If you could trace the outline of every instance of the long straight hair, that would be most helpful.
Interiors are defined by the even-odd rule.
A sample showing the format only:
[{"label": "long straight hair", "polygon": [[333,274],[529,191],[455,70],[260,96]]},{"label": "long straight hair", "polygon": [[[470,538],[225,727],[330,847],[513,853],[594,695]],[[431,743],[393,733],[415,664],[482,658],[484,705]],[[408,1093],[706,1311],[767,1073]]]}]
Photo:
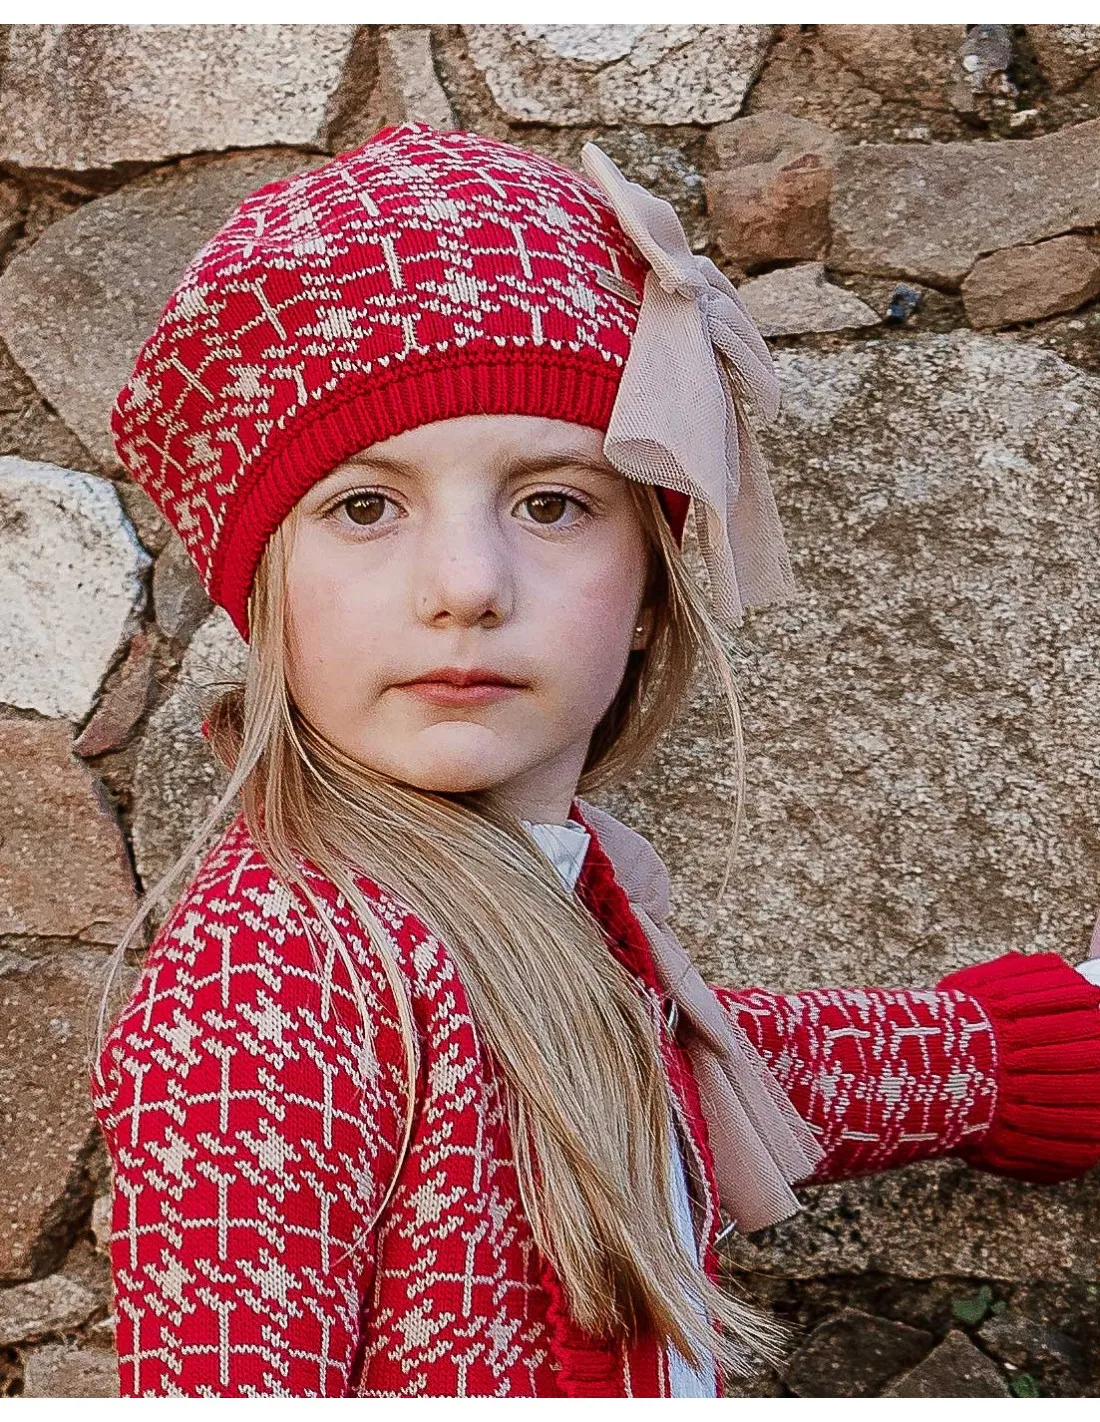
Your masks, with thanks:
[{"label": "long straight hair", "polygon": [[[248,829],[277,876],[308,899],[351,979],[369,1043],[371,1026],[355,963],[307,884],[303,861],[309,861],[344,894],[385,966],[403,1020],[409,1088],[402,1154],[409,1141],[418,1048],[406,983],[357,878],[365,875],[399,899],[448,947],[467,993],[474,1024],[499,1075],[523,1205],[537,1244],[557,1269],[573,1319],[590,1334],[628,1343],[644,1325],[698,1365],[711,1352],[728,1372],[743,1372],[752,1354],[776,1361],[788,1334],[781,1324],[713,1283],[679,1238],[670,1191],[670,1089],[661,1064],[657,1024],[634,979],[608,950],[601,926],[559,876],[527,830],[477,792],[446,794],[423,790],[380,773],[348,757],[312,726],[293,704],[287,676],[288,570],[295,520],[292,514],[268,542],[250,600],[250,649],[244,683],[221,696],[209,718],[213,749],[232,772],[224,792],[174,864],[150,891],[112,956],[92,1054],[99,1061],[113,974],[155,903],[164,897],[239,795]],[[736,688],[720,634],[649,485],[628,481],[646,539],[649,570],[643,604],[653,611],[648,647],[631,652],[619,691],[593,733],[577,794],[620,782],[643,764],[681,714],[700,662],[713,674],[729,711],[736,777],[731,840],[719,899],[729,879],[743,807],[744,749]],[[384,1209],[400,1172],[400,1159],[385,1198],[358,1238],[365,1240]]]}]

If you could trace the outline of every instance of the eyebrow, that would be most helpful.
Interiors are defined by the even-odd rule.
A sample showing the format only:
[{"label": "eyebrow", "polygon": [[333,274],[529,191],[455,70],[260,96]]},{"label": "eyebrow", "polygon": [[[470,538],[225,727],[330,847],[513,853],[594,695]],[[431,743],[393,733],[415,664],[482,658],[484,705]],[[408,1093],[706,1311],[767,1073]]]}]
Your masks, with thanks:
[{"label": "eyebrow", "polygon": [[[618,471],[609,465],[583,453],[562,451],[539,455],[515,457],[506,465],[506,472],[510,474],[524,474],[535,475],[563,467],[583,468],[593,473],[618,478],[622,477]],[[358,455],[345,460],[344,464],[354,468],[387,470],[393,473],[414,476],[420,471],[415,463],[390,456]]]}]

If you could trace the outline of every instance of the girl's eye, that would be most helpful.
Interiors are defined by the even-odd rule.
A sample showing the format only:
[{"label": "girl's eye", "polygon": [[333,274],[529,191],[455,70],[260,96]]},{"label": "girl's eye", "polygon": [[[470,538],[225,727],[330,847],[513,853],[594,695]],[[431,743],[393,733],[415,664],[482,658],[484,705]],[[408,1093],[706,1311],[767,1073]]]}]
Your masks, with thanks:
[{"label": "girl's eye", "polygon": [[339,502],[333,511],[343,510],[350,522],[360,526],[371,526],[378,522],[385,506],[390,500],[383,494],[373,491],[357,491]]},{"label": "girl's eye", "polygon": [[580,500],[559,490],[545,490],[525,498],[521,503],[531,509],[534,522],[549,527],[558,523],[567,507],[572,505],[579,510],[580,518],[573,519],[568,526],[580,521],[589,511],[587,506]]}]

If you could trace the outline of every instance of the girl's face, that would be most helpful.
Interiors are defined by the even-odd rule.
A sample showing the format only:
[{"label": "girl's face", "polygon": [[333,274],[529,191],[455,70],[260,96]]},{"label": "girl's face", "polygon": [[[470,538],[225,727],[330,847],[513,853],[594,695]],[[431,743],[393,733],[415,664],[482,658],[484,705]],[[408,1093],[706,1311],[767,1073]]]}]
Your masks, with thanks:
[{"label": "girl's face", "polygon": [[[642,522],[624,479],[603,459],[601,431],[555,419],[515,415],[470,415],[424,425],[369,446],[312,487],[294,511],[289,566],[289,675],[291,692],[303,715],[341,750],[372,769],[423,789],[447,793],[483,791],[520,819],[563,822],[574,795],[593,731],[618,691],[640,621],[647,564]],[[496,674],[517,684],[465,689],[407,682],[447,668]]]}]

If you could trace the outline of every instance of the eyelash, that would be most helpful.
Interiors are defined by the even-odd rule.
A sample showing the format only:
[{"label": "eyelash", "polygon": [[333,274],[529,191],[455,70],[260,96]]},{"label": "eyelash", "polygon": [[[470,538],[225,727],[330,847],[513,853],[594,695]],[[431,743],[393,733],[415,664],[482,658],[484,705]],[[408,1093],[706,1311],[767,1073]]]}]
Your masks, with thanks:
[{"label": "eyelash", "polygon": [[[581,518],[573,524],[558,530],[564,532],[574,527],[592,514],[593,510],[587,500],[566,489],[546,484],[527,496],[519,503],[525,503],[544,494],[556,494],[577,506],[581,511]],[[388,503],[397,504],[395,500],[379,488],[365,487],[347,492],[328,509],[323,516],[327,519],[336,517],[348,502],[357,498],[372,495],[378,496]],[[540,524],[532,520],[539,527],[550,529],[558,528],[556,524]],[[364,531],[373,525],[351,525],[359,530]]]}]

